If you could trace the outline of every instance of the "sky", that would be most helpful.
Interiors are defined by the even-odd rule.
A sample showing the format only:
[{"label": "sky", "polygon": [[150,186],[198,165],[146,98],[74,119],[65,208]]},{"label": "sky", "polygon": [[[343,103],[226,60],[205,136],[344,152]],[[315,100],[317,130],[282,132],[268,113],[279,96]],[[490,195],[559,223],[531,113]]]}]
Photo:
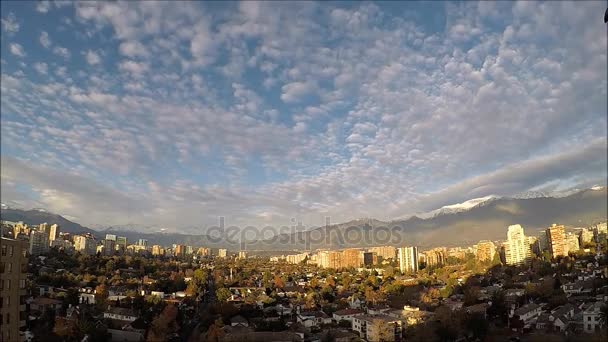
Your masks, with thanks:
[{"label": "sky", "polygon": [[91,227],[130,226],[195,233],[225,217],[228,225],[289,225],[294,218],[310,225],[369,217],[385,220],[401,218],[487,195],[510,196],[529,191],[554,191],[607,183],[607,76],[605,2],[385,2],[220,2],[1,2],[1,27],[1,201],[18,208],[44,208]]}]

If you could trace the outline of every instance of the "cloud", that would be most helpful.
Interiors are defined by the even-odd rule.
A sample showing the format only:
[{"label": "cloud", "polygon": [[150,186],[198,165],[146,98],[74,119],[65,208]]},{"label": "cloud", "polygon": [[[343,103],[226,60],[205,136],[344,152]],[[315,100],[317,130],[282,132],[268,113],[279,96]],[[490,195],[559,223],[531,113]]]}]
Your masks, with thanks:
[{"label": "cloud", "polygon": [[34,70],[35,68],[37,72],[41,74],[46,75],[48,71],[48,65],[45,63],[34,63]]},{"label": "cloud", "polygon": [[70,51],[67,48],[63,47],[57,46],[53,48],[53,53],[67,60],[68,59],[69,59],[71,55]]},{"label": "cloud", "polygon": [[39,41],[42,46],[48,49],[51,45],[52,44],[49,36],[47,32],[46,31],[42,31],[39,38]]},{"label": "cloud", "polygon": [[120,53],[126,56],[131,57],[144,57],[148,56],[148,52],[144,45],[137,41],[127,41],[122,43],[121,43],[119,47]]},{"label": "cloud", "polygon": [[23,47],[20,44],[16,43],[11,43],[10,46],[10,52],[14,55],[15,55],[19,57],[25,57],[26,55],[25,51],[24,53]]},{"label": "cloud", "polygon": [[[62,32],[72,51],[81,51],[89,66],[112,61],[107,69],[54,62],[56,44],[36,52],[36,62],[18,61],[2,73],[2,147],[6,163],[43,171],[11,172],[9,197],[55,208],[76,217],[95,211],[95,188],[101,183],[105,194],[117,202],[82,223],[159,222],[169,227],[189,227],[215,221],[220,214],[248,224],[282,222],[294,216],[317,224],[324,215],[337,222],[363,216],[391,219],[486,195],[510,195],[532,189],[565,188],[587,184],[606,177],[606,46],[604,26],[587,24],[589,17],[602,10],[600,3],[449,3],[438,7],[435,14],[415,12],[405,6],[397,12],[383,4],[340,4],[247,2],[214,6],[189,1],[180,6],[160,2],[77,2],[74,16],[55,20],[58,26],[69,20],[72,29]],[[26,40],[15,34],[7,44],[14,55],[25,57]],[[65,174],[65,180],[57,186],[42,173],[49,170]],[[44,60],[48,77],[39,77],[36,71]],[[40,21],[32,20],[32,32],[42,32]],[[83,186],[70,187],[72,177]],[[125,211],[132,204],[140,213]]]},{"label": "cloud", "polygon": [[51,5],[49,1],[44,0],[42,1],[38,1],[37,5],[36,6],[36,11],[40,12],[41,13],[47,13],[50,9]]},{"label": "cloud", "polygon": [[119,64],[119,68],[120,70],[129,72],[135,75],[140,75],[147,71],[149,66],[145,63],[141,62],[137,62],[130,60],[126,60],[128,61],[124,61]]},{"label": "cloud", "polygon": [[20,27],[19,23],[18,23],[15,15],[11,12],[10,11],[6,17],[1,19],[2,28],[7,34],[11,35],[19,31]]},{"label": "cloud", "polygon": [[292,82],[284,85],[282,88],[281,100],[287,103],[291,103],[300,101],[305,97],[314,94],[317,90],[317,86],[312,82],[308,81],[306,82]]},{"label": "cloud", "polygon": [[85,54],[85,58],[88,64],[91,65],[96,65],[100,63],[101,62],[101,58],[98,53],[95,52],[91,50],[88,50]]}]

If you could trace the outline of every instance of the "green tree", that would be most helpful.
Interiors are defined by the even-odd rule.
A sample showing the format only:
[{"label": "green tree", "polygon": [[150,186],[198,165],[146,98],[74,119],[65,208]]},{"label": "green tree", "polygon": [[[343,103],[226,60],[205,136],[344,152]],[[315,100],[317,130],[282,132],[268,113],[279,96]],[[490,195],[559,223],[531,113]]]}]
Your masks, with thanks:
[{"label": "green tree", "polygon": [[223,302],[227,301],[232,295],[232,294],[228,288],[223,287],[216,289],[216,296],[218,300],[218,301]]}]

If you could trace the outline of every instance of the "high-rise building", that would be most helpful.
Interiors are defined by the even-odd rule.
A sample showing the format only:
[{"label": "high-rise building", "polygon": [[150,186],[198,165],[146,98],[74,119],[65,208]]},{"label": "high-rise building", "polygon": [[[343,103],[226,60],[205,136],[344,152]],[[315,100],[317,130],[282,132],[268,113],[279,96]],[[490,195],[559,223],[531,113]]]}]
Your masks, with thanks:
[{"label": "high-rise building", "polygon": [[218,252],[218,257],[223,258],[227,257],[227,250],[225,249],[219,249]]},{"label": "high-rise building", "polygon": [[49,240],[49,244],[53,243],[51,242],[53,241],[59,237],[60,230],[59,225],[55,224],[52,224],[49,228],[48,232]]},{"label": "high-rise building", "polygon": [[117,249],[120,253],[124,253],[126,251],[128,242],[126,237],[123,237],[120,236],[116,237],[116,251]]},{"label": "high-rise building", "polygon": [[152,248],[152,255],[155,256],[160,256],[164,254],[160,245],[153,245]]},{"label": "high-rise building", "polygon": [[438,248],[434,248],[419,254],[420,260],[424,259],[427,267],[433,267],[443,265],[447,262],[447,253],[446,248],[440,247]]},{"label": "high-rise building", "polygon": [[[23,341],[25,336],[21,336],[20,330],[25,328],[26,310],[26,298],[27,242],[21,241],[2,237],[0,242],[1,248],[0,273],[0,341]],[[39,232],[45,234],[45,232]]]},{"label": "high-rise building", "polygon": [[36,256],[47,253],[49,249],[50,245],[49,246],[48,236],[46,231],[36,230],[32,230],[30,236],[30,240],[29,251],[31,255]]},{"label": "high-rise building", "polygon": [[593,241],[594,235],[593,231],[589,229],[584,228],[580,230],[579,235],[579,245],[580,247],[584,247],[584,245],[589,243]]},{"label": "high-rise building", "polygon": [[285,258],[288,263],[294,264],[298,264],[305,260],[308,256],[308,254],[306,253],[301,253],[299,254],[291,255],[287,255]]},{"label": "high-rise building", "polygon": [[341,255],[339,267],[345,268],[349,268],[351,267],[356,268],[360,267],[362,262],[362,257],[360,249],[346,249],[341,252]]},{"label": "high-rise building", "polygon": [[556,258],[560,256],[568,256],[568,248],[566,240],[565,229],[563,225],[553,224],[551,227],[547,228],[546,232],[549,252],[550,251],[553,258]]},{"label": "high-rise building", "polygon": [[377,264],[378,262],[378,257],[376,253],[374,252],[364,252],[363,255],[363,262],[364,266],[372,266]]},{"label": "high-rise building", "polygon": [[189,245],[187,245],[185,250],[186,255],[192,255],[194,252],[194,247]]},{"label": "high-rise building", "polygon": [[397,249],[397,252],[400,270],[402,274],[410,273],[414,273],[418,271],[418,251],[417,247],[402,247]]},{"label": "high-rise building", "polygon": [[238,255],[238,259],[247,259],[247,252],[245,251],[239,251]]},{"label": "high-rise building", "polygon": [[94,239],[90,237],[81,235],[76,235],[78,236],[74,236],[74,247],[76,251],[78,251],[83,254],[90,255],[94,255],[96,252],[96,243]]},{"label": "high-rise building", "polygon": [[342,255],[339,251],[322,251],[318,253],[317,262],[317,266],[324,268],[332,268],[336,269],[341,267],[341,263]]},{"label": "high-rise building", "polygon": [[106,234],[105,239],[106,240],[112,240],[116,241],[116,237],[117,239],[116,235],[112,234]]},{"label": "high-rise building", "polygon": [[566,242],[568,253],[572,253],[577,252],[580,248],[578,236],[572,233],[567,233],[566,236]]},{"label": "high-rise building", "polygon": [[496,248],[495,244],[491,241],[486,240],[482,240],[477,244],[476,255],[477,260],[484,262],[487,261],[492,261],[496,252]]},{"label": "high-rise building", "polygon": [[380,246],[376,247],[372,247],[367,250],[370,252],[372,252],[376,253],[378,257],[380,257],[384,260],[391,259],[395,259],[396,257],[396,248],[392,246]]},{"label": "high-rise building", "polygon": [[197,252],[198,255],[203,256],[210,256],[210,248],[200,247]]},{"label": "high-rise building", "polygon": [[137,245],[140,246],[142,246],[147,247],[148,245],[148,240],[144,239],[138,239]]},{"label": "high-rise building", "polygon": [[531,254],[531,250],[528,239],[525,236],[523,228],[519,224],[508,226],[507,239],[503,244],[506,264],[511,265],[521,265],[529,261]]},{"label": "high-rise building", "polygon": [[44,223],[39,224],[39,228],[38,229],[39,231],[43,231],[48,233],[49,226],[48,223],[44,222]]},{"label": "high-rise building", "polygon": [[176,245],[174,249],[174,256],[178,258],[182,258],[185,257],[186,253],[186,246],[184,245]]},{"label": "high-rise building", "polygon": [[114,240],[102,240],[103,250],[103,254],[107,256],[112,256],[115,254],[116,250],[116,241]]},{"label": "high-rise building", "polygon": [[[593,229],[594,233],[594,238],[596,242],[603,241],[607,239],[608,237],[608,226],[606,222],[604,222],[596,225],[595,225]],[[599,244],[596,247],[598,253],[600,252],[601,248]]]}]

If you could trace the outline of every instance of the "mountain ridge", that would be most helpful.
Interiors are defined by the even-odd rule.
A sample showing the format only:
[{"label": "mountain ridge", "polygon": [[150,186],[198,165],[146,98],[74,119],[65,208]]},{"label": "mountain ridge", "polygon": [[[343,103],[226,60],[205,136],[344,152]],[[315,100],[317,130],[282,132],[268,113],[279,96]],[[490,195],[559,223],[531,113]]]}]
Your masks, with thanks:
[{"label": "mountain ridge", "polygon": [[[314,246],[308,246],[304,243],[297,243],[298,237],[312,242],[311,235],[324,231],[337,235],[346,232],[350,234],[370,234],[388,226],[404,238],[396,244],[414,244],[424,247],[436,245],[458,245],[475,242],[484,239],[494,240],[503,239],[508,225],[517,223],[521,224],[529,235],[536,229],[541,229],[556,221],[570,226],[591,224],[606,219],[607,215],[606,187],[585,189],[563,197],[549,197],[515,198],[490,196],[466,201],[464,206],[455,205],[443,206],[456,211],[439,212],[428,218],[414,216],[404,219],[385,221],[369,218],[357,219],[324,227],[318,227],[303,231],[278,235],[274,240],[257,240],[246,242],[246,248],[275,250],[288,248],[301,249],[309,247],[329,248],[361,247],[388,243],[380,243],[365,241],[350,243],[343,238],[325,241]],[[168,245],[175,243],[224,248],[242,248],[239,242],[214,241],[209,235],[165,232],[143,232],[132,229],[123,229],[119,226],[114,226],[101,230],[94,230],[68,220],[60,215],[36,209],[27,210],[7,208],[2,205],[1,218],[8,221],[23,221],[29,224],[39,224],[43,222],[60,224],[62,231],[73,233],[90,233],[101,238],[107,233],[125,236],[131,241],[141,238],[149,240],[150,243]],[[295,242],[288,246],[275,243],[277,238]]]}]

